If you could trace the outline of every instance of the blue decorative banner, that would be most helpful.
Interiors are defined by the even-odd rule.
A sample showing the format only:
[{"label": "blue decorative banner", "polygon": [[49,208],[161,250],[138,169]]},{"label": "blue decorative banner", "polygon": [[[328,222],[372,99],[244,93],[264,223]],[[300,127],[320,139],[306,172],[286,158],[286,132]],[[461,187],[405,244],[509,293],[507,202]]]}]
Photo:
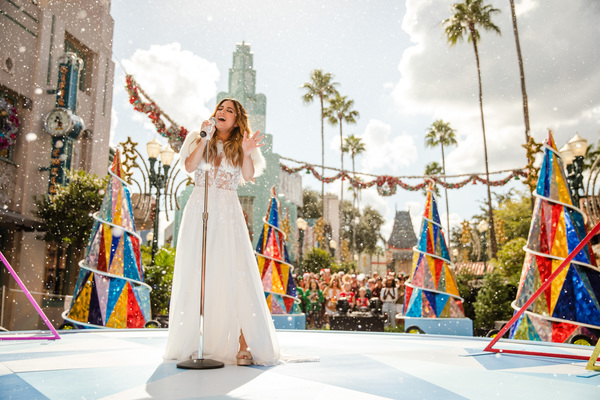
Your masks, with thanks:
[{"label": "blue decorative banner", "polygon": [[70,110],[75,111],[77,103],[77,94],[79,81],[79,77],[82,61],[72,53],[66,53],[61,59],[59,66],[58,81],[56,101],[56,106],[70,109]]},{"label": "blue decorative banner", "polygon": [[52,196],[56,194],[57,187],[68,183],[68,178],[65,172],[70,169],[71,159],[70,155],[72,152],[73,140],[67,137],[54,137],[52,143],[51,164],[48,190],[48,194]]}]

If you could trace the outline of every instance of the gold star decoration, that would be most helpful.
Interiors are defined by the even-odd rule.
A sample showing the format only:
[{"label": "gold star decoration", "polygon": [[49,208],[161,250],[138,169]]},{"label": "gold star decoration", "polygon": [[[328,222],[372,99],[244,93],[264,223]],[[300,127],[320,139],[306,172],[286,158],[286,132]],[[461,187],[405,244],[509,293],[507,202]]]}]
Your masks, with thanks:
[{"label": "gold star decoration", "polygon": [[528,163],[526,168],[528,175],[525,182],[529,187],[531,193],[533,193],[537,184],[539,169],[534,167],[535,156],[542,148],[543,144],[535,142],[535,141],[531,135],[528,141],[526,144],[522,145],[526,150],[527,159]]},{"label": "gold star decoration", "polygon": [[127,137],[127,141],[119,143],[123,149],[123,153],[125,160],[122,164],[124,172],[124,177],[126,182],[130,184],[132,183],[131,178],[133,174],[133,168],[136,163],[137,156],[135,153],[138,143],[132,141],[131,137]]}]

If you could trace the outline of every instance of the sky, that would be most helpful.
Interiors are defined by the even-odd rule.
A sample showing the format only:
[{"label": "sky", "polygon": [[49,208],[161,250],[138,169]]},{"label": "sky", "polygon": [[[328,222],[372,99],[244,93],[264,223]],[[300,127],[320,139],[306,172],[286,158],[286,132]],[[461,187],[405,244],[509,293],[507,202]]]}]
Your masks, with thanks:
[{"label": "sky", "polygon": [[[111,143],[123,142],[129,136],[143,144],[157,135],[146,116],[133,110],[124,89],[126,70],[169,116],[190,130],[199,127],[215,108],[217,92],[228,91],[228,73],[236,46],[243,41],[252,46],[257,92],[267,95],[266,133],[273,134],[273,151],[284,157],[321,165],[320,109],[318,103],[304,105],[300,86],[309,80],[313,68],[333,74],[340,93],[353,100],[360,117],[355,125],[343,125],[344,136],[353,134],[362,138],[368,150],[356,159],[356,171],[379,175],[406,176],[423,175],[425,165],[433,161],[441,163],[441,150],[424,147],[424,135],[435,119],[443,119],[455,129],[459,145],[445,150],[447,175],[485,172],[475,58],[472,44],[464,40],[451,48],[444,36],[442,21],[452,15],[450,0],[277,1],[258,0],[209,2],[192,0],[160,1],[112,0],[111,14],[115,22],[113,52],[116,67],[113,99]],[[597,145],[600,131],[600,50],[597,45],[600,35],[600,3],[594,0],[515,0],[529,105],[531,132],[536,141],[543,141],[551,128],[559,148],[577,133]],[[490,172],[525,167],[526,159],[522,145],[525,139],[519,71],[508,0],[487,1],[501,11],[492,18],[503,34],[482,31],[479,45]],[[417,232],[425,202],[424,194],[398,189],[394,196],[380,197],[374,187],[361,192],[360,206],[370,205],[379,211],[386,221],[381,231],[386,239],[390,235],[396,210],[409,210]],[[480,213],[487,191],[481,184],[448,191],[451,227]],[[340,168],[339,126],[325,125],[325,165]],[[320,191],[320,181],[303,174],[303,186]],[[493,193],[505,193],[511,188],[525,190],[522,181],[493,189]],[[443,189],[438,202],[442,221],[447,221]],[[325,186],[327,191],[340,195],[340,181]],[[506,177],[506,173],[492,175],[492,181]],[[402,179],[413,186],[422,180]],[[344,168],[351,169],[351,161],[347,155]]]}]

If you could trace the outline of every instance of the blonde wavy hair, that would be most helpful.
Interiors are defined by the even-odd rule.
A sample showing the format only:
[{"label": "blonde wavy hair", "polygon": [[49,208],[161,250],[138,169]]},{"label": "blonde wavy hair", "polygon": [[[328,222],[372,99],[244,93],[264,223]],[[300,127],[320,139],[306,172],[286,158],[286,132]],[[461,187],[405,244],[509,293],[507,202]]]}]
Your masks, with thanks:
[{"label": "blonde wavy hair", "polygon": [[[236,114],[236,123],[229,137],[223,144],[223,149],[226,159],[234,166],[242,167],[244,156],[244,152],[242,146],[243,138],[245,131],[250,134],[251,130],[246,110],[240,102],[231,98],[225,98],[218,103],[211,117],[215,117],[217,111],[224,102],[229,101],[233,103]],[[208,162],[213,163],[218,154],[217,144],[218,140],[217,134],[214,134],[204,152],[206,152],[208,148]]]}]

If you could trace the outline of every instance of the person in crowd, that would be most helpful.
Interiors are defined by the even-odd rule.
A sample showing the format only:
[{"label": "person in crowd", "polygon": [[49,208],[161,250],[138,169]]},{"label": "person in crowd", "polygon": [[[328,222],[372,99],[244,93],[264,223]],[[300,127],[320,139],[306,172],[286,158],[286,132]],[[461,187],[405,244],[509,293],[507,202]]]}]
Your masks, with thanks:
[{"label": "person in crowd", "polygon": [[309,283],[311,279],[311,275],[309,272],[305,272],[307,273],[304,273],[302,278],[301,286],[304,290],[308,289]]},{"label": "person in crowd", "polygon": [[351,275],[349,274],[343,274],[342,279],[341,277],[342,286],[346,283],[351,283]]},{"label": "person in crowd", "polygon": [[383,280],[381,276],[379,276],[375,278],[376,280],[376,288],[373,290],[380,296],[382,288],[383,288]]},{"label": "person in crowd", "polygon": [[355,301],[355,297],[354,293],[351,289],[351,282],[347,282],[343,284],[342,289],[339,296],[340,299],[345,299],[347,300],[350,307],[350,309],[354,308]]},{"label": "person in crowd", "polygon": [[322,270],[322,279],[326,286],[329,286],[331,282],[332,278],[331,270],[330,268],[326,268]]},{"label": "person in crowd", "polygon": [[359,284],[358,286],[357,276],[356,274],[352,274],[351,277],[351,289],[355,296],[355,298],[358,294]]},{"label": "person in crowd", "polygon": [[304,290],[300,282],[297,281],[298,283],[296,287],[296,288],[298,299],[300,302],[299,306],[302,312],[302,313],[306,313],[306,309],[304,299]]},{"label": "person in crowd", "polygon": [[323,295],[323,299],[319,313],[319,318],[322,323],[328,323],[328,318],[326,314],[326,306],[325,308],[326,302],[325,297],[327,286],[327,285],[324,279],[324,270],[321,270],[320,275],[320,279],[318,280],[319,288],[322,291]]},{"label": "person in crowd", "polygon": [[398,278],[397,283],[398,299],[396,303],[396,310],[398,314],[403,315],[404,315],[404,310],[405,288],[405,281],[407,277],[405,274],[401,273]]},{"label": "person in crowd", "polygon": [[362,287],[364,287],[366,291],[366,296],[369,300],[371,298],[372,294],[372,293],[366,282],[365,283],[366,278],[365,274],[361,273],[362,274],[357,275],[357,283],[359,288]]},{"label": "person in crowd", "polygon": [[307,307],[304,295],[305,291],[308,290],[309,284],[310,281],[312,277],[311,273],[307,272],[306,272],[302,275],[302,279],[299,283],[298,289],[298,297],[300,300],[300,307],[303,313],[309,314],[308,313]]},{"label": "person in crowd", "polygon": [[395,328],[396,305],[398,294],[396,286],[393,278],[389,277],[385,280],[385,285],[381,291],[380,298],[383,304],[382,309],[383,313],[387,316],[386,326],[390,326],[393,328]]},{"label": "person in crowd", "polygon": [[[222,99],[212,114],[216,122],[203,121],[201,132],[189,132],[182,146],[180,156],[186,171],[194,176],[195,185],[185,208],[179,232],[170,306],[170,323],[164,358],[182,360],[199,357],[201,288],[205,290],[204,297],[202,343],[202,356],[229,364],[248,365],[255,363],[266,365],[279,363],[280,352],[273,321],[265,300],[263,287],[244,216],[238,199],[237,188],[240,181],[251,182],[264,168],[264,158],[260,153],[262,136],[258,132],[251,134],[247,111],[236,99]],[[201,244],[204,236],[203,221],[206,192],[208,198],[207,207],[210,217],[207,222],[205,255]],[[202,258],[206,258],[205,276],[201,278]]]},{"label": "person in crowd", "polygon": [[377,287],[375,278],[369,278],[367,282],[368,284],[369,289],[371,293],[371,297],[375,297],[379,298],[380,292],[381,290],[382,289]]},{"label": "person in crowd", "polygon": [[326,315],[329,316],[336,314],[336,309],[337,301],[340,295],[341,291],[340,283],[338,277],[332,279],[330,285],[326,289],[324,294],[326,302],[325,309]]},{"label": "person in crowd", "polygon": [[358,295],[355,301],[357,311],[368,311],[369,307],[369,300],[367,297],[367,292],[365,287],[361,286],[358,290]]},{"label": "person in crowd", "polygon": [[319,287],[322,291],[326,291],[325,290],[327,287],[328,286],[326,282],[325,282],[322,278],[318,280]]},{"label": "person in crowd", "polygon": [[323,292],[319,289],[318,280],[314,279],[310,281],[309,288],[305,291],[304,296],[306,304],[307,311],[310,323],[317,328],[321,328],[321,315],[320,317],[321,306],[324,300]]}]

